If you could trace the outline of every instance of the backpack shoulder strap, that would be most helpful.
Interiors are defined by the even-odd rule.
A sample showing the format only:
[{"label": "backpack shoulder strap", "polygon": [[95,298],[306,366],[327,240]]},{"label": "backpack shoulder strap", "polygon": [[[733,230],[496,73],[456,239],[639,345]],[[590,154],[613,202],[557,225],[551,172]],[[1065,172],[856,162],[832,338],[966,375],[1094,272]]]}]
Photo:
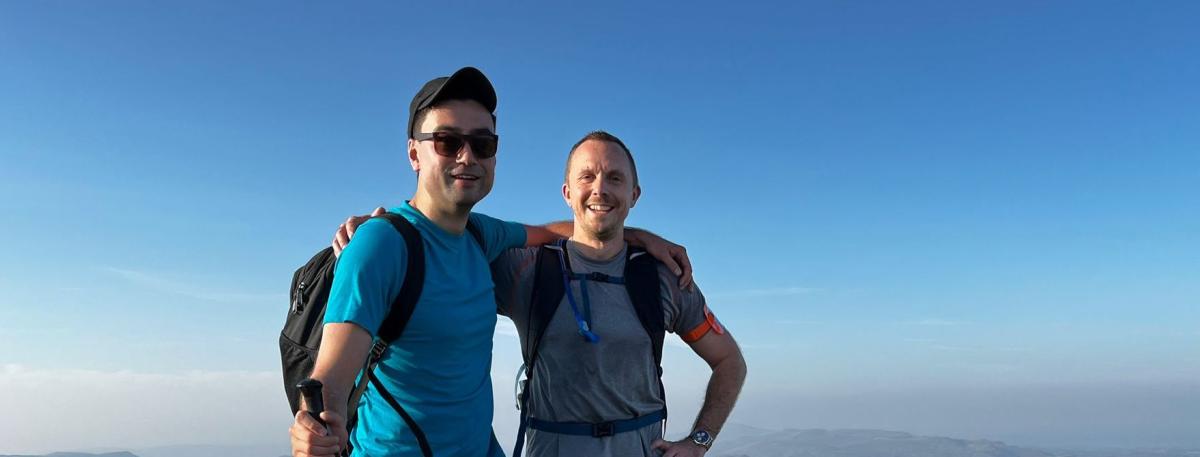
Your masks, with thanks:
[{"label": "backpack shoulder strap", "polygon": [[466,227],[467,232],[470,233],[485,254],[487,253],[487,249],[481,229],[476,225],[472,219],[468,218],[467,222]]},{"label": "backpack shoulder strap", "polygon": [[556,246],[541,246],[536,255],[535,277],[531,300],[531,305],[528,310],[527,328],[528,342],[522,353],[528,374],[532,372],[532,364],[536,357],[541,340],[549,323],[565,295],[563,280],[563,273],[559,259],[560,254],[566,260],[566,251]]},{"label": "backpack shoulder strap", "polygon": [[403,281],[398,295],[393,303],[378,332],[378,336],[385,343],[390,344],[400,337],[410,319],[421,294],[424,282],[425,264],[423,244],[421,235],[411,223],[401,215],[393,213],[384,213],[381,217],[389,221],[402,236],[405,241],[407,265]]},{"label": "backpack shoulder strap", "polygon": [[[658,261],[643,250],[629,247],[625,268],[625,285],[640,322],[651,340],[654,360],[656,365],[661,396],[665,406],[666,398],[665,386],[662,380],[663,371],[662,364],[663,345],[665,337],[665,321],[660,292],[661,283],[658,272]],[[664,422],[668,416],[664,407]]]},{"label": "backpack shoulder strap", "polygon": [[665,334],[665,323],[660,291],[660,280],[658,270],[658,261],[644,251],[639,249],[630,248],[625,267],[625,280],[626,288],[641,323],[652,341],[655,361],[661,374],[662,353]]},{"label": "backpack shoulder strap", "polygon": [[513,456],[520,457],[525,443],[525,436],[529,415],[529,401],[534,365],[542,337],[562,300],[566,293],[563,278],[563,264],[569,269],[569,260],[564,245],[554,246],[541,246],[536,254],[535,275],[530,306],[528,310],[526,340],[522,349],[526,378],[518,400],[520,411],[520,418]]},{"label": "backpack shoulder strap", "polygon": [[406,250],[406,270],[399,294],[393,303],[378,332],[378,337],[373,345],[359,380],[348,401],[349,415],[347,425],[349,431],[356,427],[358,405],[367,388],[368,383],[374,384],[380,395],[401,417],[413,433],[424,457],[432,457],[432,451],[424,432],[409,414],[383,386],[374,373],[374,369],[388,346],[400,337],[409,321],[421,295],[424,281],[425,265],[422,237],[415,227],[401,215],[389,212],[379,216],[389,221],[404,239]]}]

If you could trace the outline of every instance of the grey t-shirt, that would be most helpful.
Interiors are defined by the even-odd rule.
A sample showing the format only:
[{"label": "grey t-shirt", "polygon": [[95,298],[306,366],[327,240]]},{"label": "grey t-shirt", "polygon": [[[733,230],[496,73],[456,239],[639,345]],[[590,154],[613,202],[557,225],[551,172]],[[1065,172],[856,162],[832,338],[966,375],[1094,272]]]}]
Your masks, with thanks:
[{"label": "grey t-shirt", "polygon": [[[591,311],[591,330],[600,337],[597,343],[589,343],[579,334],[569,300],[564,296],[544,333],[531,384],[529,411],[531,416],[546,421],[592,423],[627,419],[661,410],[664,406],[650,340],[639,320],[624,285],[589,280],[587,286]],[[528,455],[535,457],[570,456],[622,456],[657,455],[650,447],[653,441],[661,437],[661,425],[655,423],[640,430],[601,438],[555,434],[533,430],[528,431]],[[499,312],[513,319],[523,345],[527,342],[528,320],[536,271],[537,248],[509,249],[492,264]],[[704,325],[708,316],[703,296],[698,290],[684,291],[679,288],[676,276],[659,264],[660,292],[667,332],[684,334]],[[574,273],[597,272],[612,276],[624,276],[626,248],[609,260],[595,260],[584,257],[573,243],[568,243],[570,267]],[[580,281],[571,281],[571,289],[581,313],[583,309]]]}]

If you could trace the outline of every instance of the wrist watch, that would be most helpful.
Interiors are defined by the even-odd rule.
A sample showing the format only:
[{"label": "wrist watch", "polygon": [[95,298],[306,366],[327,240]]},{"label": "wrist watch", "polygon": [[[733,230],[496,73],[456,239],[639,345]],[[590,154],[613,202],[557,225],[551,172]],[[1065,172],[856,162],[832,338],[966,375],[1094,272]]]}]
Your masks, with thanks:
[{"label": "wrist watch", "polygon": [[699,429],[690,434],[690,438],[693,443],[706,449],[707,450],[711,448],[714,438],[707,430]]}]

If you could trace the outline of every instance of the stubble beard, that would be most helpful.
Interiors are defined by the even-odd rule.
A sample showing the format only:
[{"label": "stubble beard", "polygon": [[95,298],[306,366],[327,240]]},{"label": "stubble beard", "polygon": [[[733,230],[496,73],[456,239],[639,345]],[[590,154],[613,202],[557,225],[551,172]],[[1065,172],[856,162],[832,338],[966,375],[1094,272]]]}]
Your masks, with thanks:
[{"label": "stubble beard", "polygon": [[606,243],[614,240],[617,234],[618,225],[612,224],[606,228],[602,228],[601,225],[596,225],[589,227],[584,227],[595,240]]},{"label": "stubble beard", "polygon": [[479,180],[474,188],[456,188],[454,179],[450,177],[450,181],[444,189],[444,194],[448,204],[453,206],[461,211],[465,211],[469,212],[473,207],[485,198],[490,191],[490,186],[483,183],[483,177]]}]

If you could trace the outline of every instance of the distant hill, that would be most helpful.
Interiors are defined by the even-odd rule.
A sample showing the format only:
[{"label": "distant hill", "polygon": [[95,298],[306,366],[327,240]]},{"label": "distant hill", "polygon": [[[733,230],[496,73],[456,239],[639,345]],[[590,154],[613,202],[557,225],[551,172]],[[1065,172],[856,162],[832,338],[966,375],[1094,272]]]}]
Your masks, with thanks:
[{"label": "distant hill", "polygon": [[1200,457],[1200,449],[1171,449],[1109,449],[1087,450],[1052,450],[1055,456],[1062,457]]},{"label": "distant hill", "polygon": [[290,446],[286,443],[282,445],[234,446],[204,445],[188,445],[156,447],[152,448],[134,449],[139,457],[277,457],[290,455]]},{"label": "distant hill", "polygon": [[712,457],[946,457],[1057,457],[1053,454],[1043,451],[1006,445],[1001,442],[982,440],[966,440],[938,437],[917,436],[908,433],[874,430],[798,430],[764,431],[760,429],[739,429],[736,436],[722,436],[713,450]]},{"label": "distant hill", "polygon": [[1200,457],[1200,450],[1168,449],[1131,449],[1085,450],[1045,449],[1014,446],[998,441],[984,440],[970,440],[913,435],[909,433],[877,430],[826,430],[820,429],[775,431],[738,424],[729,424],[723,431],[708,456],[713,457],[1010,457]]}]

